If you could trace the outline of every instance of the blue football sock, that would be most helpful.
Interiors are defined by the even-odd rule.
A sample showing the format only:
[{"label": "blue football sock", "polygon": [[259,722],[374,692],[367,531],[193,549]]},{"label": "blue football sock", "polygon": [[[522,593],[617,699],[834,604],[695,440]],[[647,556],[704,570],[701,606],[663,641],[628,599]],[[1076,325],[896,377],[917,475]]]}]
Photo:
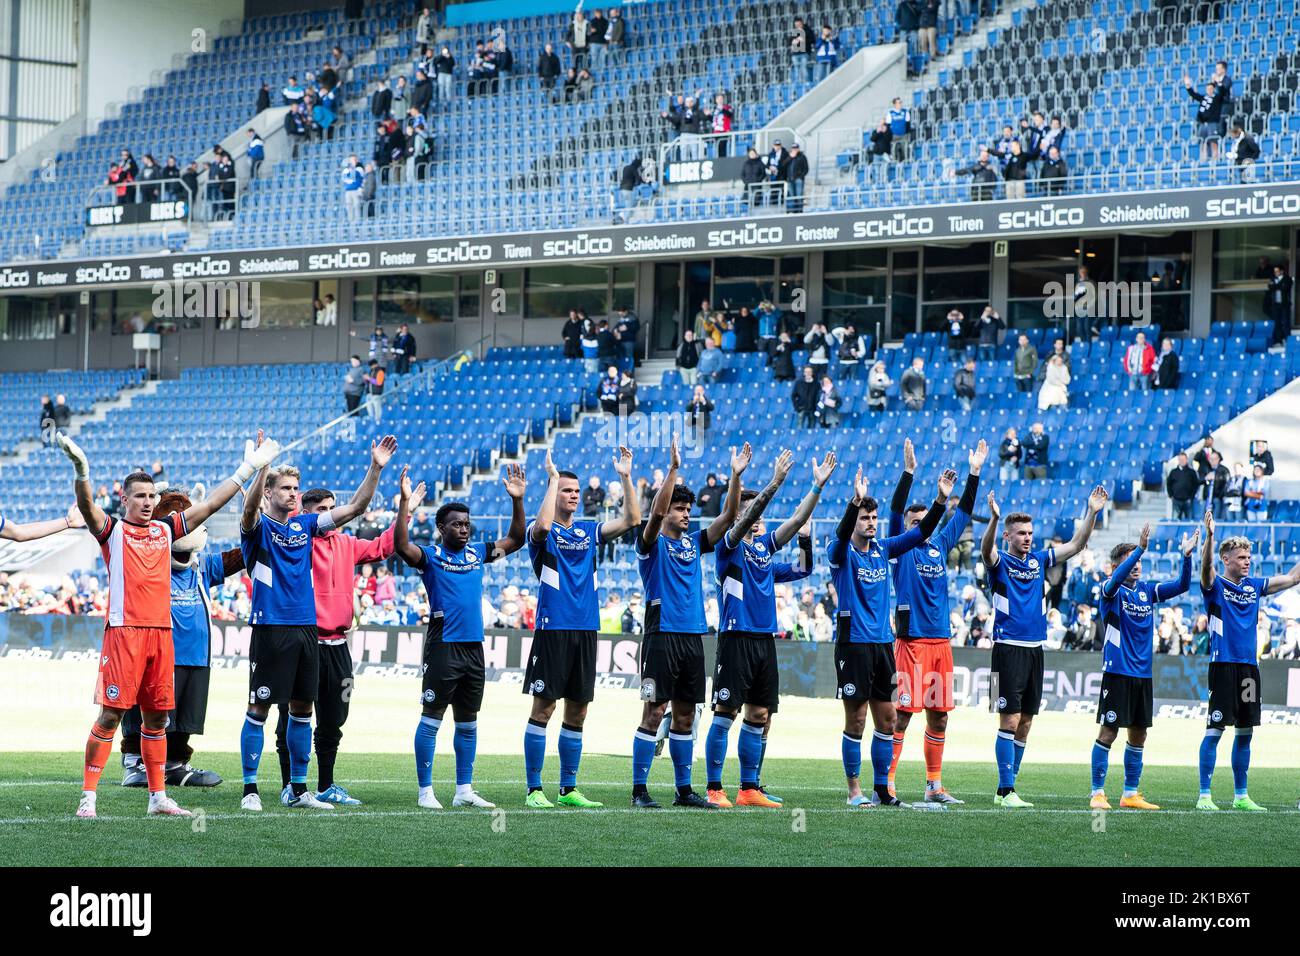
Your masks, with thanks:
[{"label": "blue football sock", "polygon": [[432,787],[432,769],[435,753],[436,737],[442,721],[426,715],[422,715],[417,726],[414,742],[414,748],[418,787],[423,788]]},{"label": "blue football sock", "polygon": [[477,721],[462,722],[455,723],[455,731],[453,740],[456,768],[456,786],[466,786],[472,783],[477,743]]},{"label": "blue football sock", "polygon": [[634,735],[632,753],[633,781],[633,788],[645,787],[653,761],[656,741],[654,733],[649,733],[638,727]]},{"label": "blue football sock", "polygon": [[765,723],[758,760],[758,773],[760,781],[768,743],[768,731]]},{"label": "blue football sock", "polygon": [[669,750],[674,769],[675,786],[679,789],[690,788],[692,781],[693,748],[694,740],[690,733],[682,734],[670,731],[668,739]]},{"label": "blue football sock", "polygon": [[1013,739],[1014,751],[1013,775],[1018,777],[1023,759],[1027,742],[1016,739]]},{"label": "blue football sock", "polygon": [[546,725],[530,719],[526,726],[524,740],[524,751],[526,775],[526,784],[529,791],[541,789],[542,785],[541,778],[546,748]]},{"label": "blue football sock", "polygon": [[244,784],[256,784],[259,764],[264,742],[264,721],[247,712],[240,736],[240,745]]},{"label": "blue football sock", "polygon": [[1125,795],[1136,793],[1138,789],[1143,768],[1143,747],[1134,746],[1130,743],[1126,745],[1124,756],[1124,787]]},{"label": "blue football sock", "polygon": [[722,782],[724,765],[728,747],[728,736],[735,717],[715,713],[706,738],[706,762],[708,782],[711,788],[720,787]]},{"label": "blue football sock", "polygon": [[1200,746],[1199,759],[1200,793],[1206,795],[1210,794],[1212,777],[1215,767],[1217,749],[1222,733],[1222,729],[1207,729]]},{"label": "blue football sock", "polygon": [[290,784],[305,784],[307,775],[312,743],[312,732],[311,717],[290,714],[286,734],[286,742],[290,757]]},{"label": "blue football sock", "polygon": [[851,734],[846,731],[842,736],[842,760],[846,779],[856,779],[860,777],[861,771],[861,736]]},{"label": "blue football sock", "polygon": [[743,720],[738,745],[738,754],[740,766],[740,779],[742,786],[758,786],[762,749],[762,725]]},{"label": "blue football sock", "polygon": [[558,744],[560,763],[560,785],[562,793],[575,787],[582,753],[582,728],[562,723],[559,735]]},{"label": "blue football sock", "polygon": [[1012,732],[999,730],[995,745],[995,757],[998,774],[998,782],[999,790],[1014,788],[1015,776],[1014,764],[1015,758],[1014,736]]},{"label": "blue football sock", "polygon": [[1251,751],[1251,742],[1253,734],[1253,728],[1242,728],[1238,727],[1234,739],[1231,760],[1234,782],[1234,797],[1239,798],[1246,796],[1248,791],[1247,782]]},{"label": "blue football sock", "polygon": [[870,747],[870,753],[873,772],[873,786],[886,786],[888,782],[888,776],[893,754],[893,734],[884,732],[874,731]]},{"label": "blue football sock", "polygon": [[1096,740],[1092,749],[1091,765],[1092,769],[1092,791],[1103,790],[1108,771],[1110,747],[1102,744],[1100,740]]}]

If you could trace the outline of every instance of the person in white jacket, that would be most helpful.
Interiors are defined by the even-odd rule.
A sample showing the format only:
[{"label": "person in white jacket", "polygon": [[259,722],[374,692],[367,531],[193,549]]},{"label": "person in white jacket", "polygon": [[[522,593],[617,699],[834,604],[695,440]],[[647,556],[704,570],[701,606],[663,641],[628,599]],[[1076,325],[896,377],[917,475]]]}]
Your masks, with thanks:
[{"label": "person in white jacket", "polygon": [[1070,372],[1059,355],[1055,355],[1051,358],[1046,369],[1044,380],[1038,395],[1038,409],[1042,411],[1057,405],[1068,408],[1068,386],[1071,380]]}]

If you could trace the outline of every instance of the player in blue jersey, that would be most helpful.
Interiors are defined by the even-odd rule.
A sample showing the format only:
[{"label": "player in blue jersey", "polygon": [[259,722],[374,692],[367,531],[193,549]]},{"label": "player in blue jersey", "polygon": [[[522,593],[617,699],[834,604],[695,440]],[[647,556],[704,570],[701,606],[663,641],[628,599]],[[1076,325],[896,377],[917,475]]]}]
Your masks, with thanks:
[{"label": "player in blue jersey", "polygon": [[[926,767],[925,802],[955,804],[964,802],[949,794],[942,785],[942,758],[949,712],[954,708],[953,667],[947,558],[970,524],[978,489],[979,476],[989,450],[982,439],[968,457],[970,471],[962,495],[950,517],[925,544],[890,562],[897,596],[894,651],[898,676],[896,719],[888,781],[888,792],[895,793],[895,772],[902,753],[905,732],[913,715],[923,710],[927,716],[923,750]],[[904,470],[891,501],[888,534],[894,536],[918,526],[929,507],[921,503],[906,504],[917,464],[910,439],[904,442]]]},{"label": "player in blue jersey", "polygon": [[[721,785],[729,732],[738,709],[745,708],[738,747],[741,780],[736,805],[775,808],[782,804],[763,790],[759,775],[765,743],[764,734],[779,703],[779,678],[774,637],[776,630],[775,583],[806,578],[812,570],[811,530],[806,527],[836,463],[834,452],[828,452],[820,465],[812,459],[813,483],[792,516],[771,532],[767,532],[762,514],[787,477],[794,459],[787,449],[777,457],[771,482],[760,492],[742,491],[739,504],[745,508],[741,518],[715,544],[715,560],[719,592],[720,617],[712,699],[714,714],[706,743],[709,802],[722,808],[732,805]],[[800,553],[794,564],[776,561],[776,554],[798,534]]]},{"label": "player in blue jersey", "polygon": [[1010,809],[1032,807],[1015,792],[1015,784],[1032,723],[1041,703],[1043,679],[1043,645],[1046,638],[1046,569],[1065,562],[1085,548],[1097,516],[1109,498],[1104,488],[1098,486],[1089,495],[1087,513],[1066,545],[1033,550],[1034,528],[1032,516],[1018,511],[1007,516],[1004,549],[996,548],[1000,511],[993,492],[988,497],[990,520],[981,541],[981,553],[988,575],[993,601],[991,708],[1000,715],[995,751],[999,781],[994,805]]},{"label": "player in blue jersey", "polygon": [[1202,810],[1218,810],[1210,795],[1218,744],[1225,726],[1234,726],[1236,731],[1231,759],[1234,781],[1233,809],[1256,812],[1267,810],[1250,799],[1247,787],[1253,727],[1260,725],[1260,674],[1257,661],[1257,625],[1263,597],[1300,584],[1300,563],[1287,574],[1264,577],[1251,576],[1251,541],[1245,537],[1227,537],[1217,549],[1224,573],[1216,574],[1214,558],[1215,519],[1208,509],[1204,519],[1206,533],[1201,562],[1200,583],[1209,622],[1210,639],[1209,688],[1207,727],[1200,749],[1200,794],[1195,808]]},{"label": "player in blue jersey", "polygon": [[482,703],[485,678],[482,606],[484,565],[512,554],[524,546],[525,529],[523,498],[527,486],[523,466],[509,465],[503,483],[512,505],[511,521],[505,536],[493,542],[470,540],[472,528],[469,507],[461,502],[447,502],[437,510],[435,521],[440,543],[421,548],[410,541],[407,523],[413,491],[405,468],[402,472],[394,539],[396,551],[408,565],[420,571],[429,603],[429,618],[423,650],[422,712],[414,742],[419,807],[442,809],[433,791],[432,772],[436,740],[447,706],[451,706],[456,729],[453,741],[457,783],[452,806],[495,807],[473,789],[473,769],[477,743],[477,715]]},{"label": "player in blue jersey", "polygon": [[[877,538],[878,502],[868,494],[868,484],[859,466],[854,482],[854,490],[827,551],[837,600],[836,647],[837,697],[843,701],[845,723],[842,741],[842,757],[848,790],[848,806],[904,806],[887,788],[896,721],[895,705],[896,669],[890,617],[890,562],[910,560],[910,553],[930,537],[942,519],[957,473],[945,469],[938,481],[939,494],[916,526],[896,536]],[[873,792],[869,798],[860,786],[861,744],[869,709],[874,728],[870,752],[873,775]]]},{"label": "player in blue jersey", "polygon": [[1092,751],[1092,794],[1089,806],[1095,810],[1111,810],[1104,788],[1111,747],[1121,726],[1129,731],[1124,757],[1124,788],[1120,804],[1121,809],[1158,810],[1159,806],[1144,799],[1139,791],[1144,747],[1153,712],[1153,652],[1156,604],[1187,592],[1191,579],[1192,554],[1199,542],[1199,531],[1183,538],[1181,549],[1183,556],[1181,574],[1177,581],[1154,582],[1142,578],[1142,560],[1150,535],[1150,525],[1142,527],[1138,544],[1120,543],[1110,553],[1112,573],[1102,587],[1100,628],[1104,637],[1102,677],[1096,722],[1102,725]]},{"label": "player in blue jersey", "polygon": [[680,455],[675,437],[670,446],[670,467],[652,503],[651,513],[638,534],[636,545],[646,602],[641,668],[642,720],[634,736],[632,807],[652,809],[660,807],[648,793],[647,782],[655,751],[657,730],[668,706],[672,704],[669,744],[676,786],[673,805],[711,810],[714,806],[692,789],[693,731],[696,705],[704,703],[706,679],[702,636],[709,629],[705,620],[702,563],[737,517],[741,488],[741,477],[753,455],[748,442],[738,451],[731,449],[731,474],[720,515],[700,531],[689,533],[694,492],[677,483]]},{"label": "player in blue jersey", "polygon": [[582,730],[590,701],[594,698],[597,634],[599,627],[595,568],[598,546],[640,524],[638,497],[631,480],[632,453],[624,446],[613,462],[623,490],[622,516],[602,522],[575,518],[582,492],[576,474],[557,470],[547,452],[548,483],[545,497],[527,534],[530,561],[539,583],[535,631],[526,666],[523,691],[533,697],[531,713],[523,738],[527,789],[526,807],[545,810],[554,806],[544,795],[541,778],[545,754],[547,727],[559,698],[565,702],[558,744],[560,763],[559,804],[576,808],[601,807],[601,803],[587,799],[576,787],[582,749]]},{"label": "player in blue jersey", "polygon": [[240,808],[256,812],[262,809],[256,778],[264,743],[264,726],[271,704],[288,703],[289,719],[286,740],[290,755],[292,800],[288,806],[317,809],[333,809],[333,804],[319,800],[305,787],[312,742],[312,710],[319,691],[319,647],[312,567],[312,537],[347,523],[362,513],[375,494],[380,475],[398,445],[391,434],[370,447],[370,467],[350,502],[323,513],[298,513],[300,472],[291,466],[260,470],[246,495],[241,522],[241,544],[246,568],[253,582],[248,707],[240,739],[244,788]]}]

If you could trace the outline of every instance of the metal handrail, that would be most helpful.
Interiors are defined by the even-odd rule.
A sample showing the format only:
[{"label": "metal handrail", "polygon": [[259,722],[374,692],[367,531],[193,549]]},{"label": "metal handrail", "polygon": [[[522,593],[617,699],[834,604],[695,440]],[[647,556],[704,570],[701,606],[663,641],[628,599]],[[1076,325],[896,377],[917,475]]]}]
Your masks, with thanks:
[{"label": "metal handrail", "polygon": [[[160,197],[164,195],[168,184],[179,184],[187,197],[187,219],[191,218],[193,211],[193,194],[182,177],[168,177],[167,178],[147,180],[133,180],[127,183],[98,183],[87,192],[83,208],[113,205],[118,205],[116,191],[123,187],[134,191],[134,197],[128,205],[140,204],[143,200],[139,199],[139,188],[160,188]],[[110,191],[111,198],[109,202],[99,202],[94,200],[104,190]],[[161,198],[156,201],[170,201]]]},{"label": "metal handrail", "polygon": [[729,144],[728,157],[741,155],[737,147],[743,136],[747,147],[751,144],[762,155],[770,151],[772,143],[776,138],[787,137],[788,143],[783,140],[785,146],[796,141],[794,129],[787,127],[764,127],[759,129],[734,130],[724,133],[706,132],[682,134],[660,146],[657,173],[660,186],[669,185],[664,178],[669,155],[679,157],[672,161],[681,161],[681,150],[683,145],[698,146],[702,155],[708,152],[708,144],[724,141]]}]

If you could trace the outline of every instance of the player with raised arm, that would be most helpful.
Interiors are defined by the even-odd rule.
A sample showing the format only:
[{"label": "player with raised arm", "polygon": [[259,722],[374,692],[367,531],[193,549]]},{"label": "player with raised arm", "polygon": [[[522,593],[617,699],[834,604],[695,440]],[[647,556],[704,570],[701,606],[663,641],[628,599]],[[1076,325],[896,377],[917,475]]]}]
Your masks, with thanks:
[{"label": "player with raised arm", "polygon": [[[925,802],[949,804],[965,803],[949,794],[942,785],[942,760],[949,712],[954,708],[953,667],[947,557],[971,522],[981,471],[989,449],[982,438],[968,456],[970,471],[955,512],[924,545],[891,562],[897,598],[894,650],[898,674],[896,721],[888,780],[888,792],[895,794],[895,772],[902,753],[904,736],[913,714],[925,710],[926,720],[923,750],[926,767]],[[891,537],[918,526],[929,508],[923,503],[906,504],[917,462],[910,438],[904,442],[904,470],[891,501],[888,532]]]},{"label": "player with raised arm", "polygon": [[258,768],[264,745],[264,724],[272,704],[288,703],[289,721],[285,736],[290,759],[291,808],[333,809],[334,803],[318,800],[305,786],[312,745],[312,709],[319,692],[320,655],[312,565],[312,538],[344,525],[362,513],[375,494],[380,475],[398,445],[391,434],[370,447],[370,464],[362,483],[348,503],[324,512],[299,512],[299,470],[293,467],[262,468],[246,494],[240,528],[245,565],[253,581],[248,706],[240,737],[244,789],[240,805],[243,810],[262,811],[257,784]]},{"label": "player with raised arm", "polygon": [[[743,704],[743,723],[738,746],[741,782],[736,805],[775,808],[782,804],[765,793],[759,781],[766,727],[779,704],[779,681],[774,634],[778,630],[775,602],[775,583],[806,578],[812,571],[811,529],[806,527],[836,463],[834,452],[828,452],[820,465],[812,459],[813,483],[791,517],[770,533],[766,531],[762,514],[785,480],[793,463],[793,454],[784,449],[775,462],[772,480],[761,492],[742,491],[739,504],[745,507],[742,517],[715,543],[715,559],[720,599],[720,615],[712,700],[715,714],[706,739],[707,801],[724,809],[732,805],[723,788],[722,779],[730,728]],[[776,562],[776,554],[798,534],[800,553],[794,563]]]},{"label": "player with raised arm", "polygon": [[527,789],[526,806],[539,810],[553,807],[541,788],[547,727],[559,698],[565,702],[558,744],[560,760],[559,804],[576,808],[601,807],[601,803],[589,800],[576,788],[582,749],[582,730],[589,703],[594,698],[597,638],[599,626],[595,569],[597,550],[601,542],[618,537],[641,522],[638,497],[631,480],[632,452],[623,446],[613,463],[624,493],[621,517],[602,522],[575,518],[582,492],[575,473],[556,470],[548,450],[546,461],[548,486],[537,516],[528,529],[527,540],[532,568],[540,581],[535,632],[525,673],[523,692],[533,696],[531,714],[523,736]]},{"label": "player with raised arm", "polygon": [[1200,584],[1209,623],[1210,640],[1209,689],[1207,728],[1200,747],[1200,789],[1197,810],[1218,810],[1210,795],[1219,741],[1226,725],[1236,729],[1231,758],[1234,781],[1233,809],[1254,812],[1267,810],[1250,799],[1247,786],[1253,728],[1260,724],[1260,673],[1257,661],[1257,625],[1263,597],[1300,584],[1300,563],[1287,574],[1268,577],[1251,577],[1251,541],[1245,537],[1229,537],[1219,545],[1218,555],[1223,564],[1223,574],[1216,573],[1214,557],[1215,519],[1208,509],[1204,517],[1205,533],[1200,572]]},{"label": "player with raised arm", "polygon": [[[848,789],[848,806],[904,806],[887,788],[896,722],[894,698],[897,673],[890,619],[890,562],[904,560],[934,532],[942,519],[957,473],[945,469],[938,481],[939,494],[916,526],[899,535],[877,539],[878,502],[868,494],[868,484],[859,466],[851,496],[827,551],[837,598],[836,647],[837,697],[843,701],[845,723],[842,741],[842,758]],[[868,798],[860,787],[861,744],[869,708],[874,728],[870,752],[873,774],[873,794]]]},{"label": "player with raised arm", "polygon": [[171,605],[171,547],[228,503],[252,475],[275,459],[280,446],[258,434],[258,442],[247,441],[242,461],[232,476],[217,486],[209,497],[161,520],[154,519],[155,489],[151,475],[135,471],[122,480],[123,519],[109,517],[94,501],[87,456],[73,440],[58,432],[54,442],[74,464],[76,505],[87,527],[99,543],[109,575],[109,591],[95,700],[102,707],[87,742],[78,817],[95,818],[97,786],[124,712],[138,702],[142,712],[141,755],[146,770],[150,815],[191,816],[165,793],[166,731],[169,711],[175,708],[174,663]]},{"label": "player with raised arm", "polygon": [[1046,637],[1046,568],[1069,560],[1086,546],[1097,516],[1109,498],[1104,488],[1097,486],[1089,496],[1086,513],[1071,539],[1061,547],[1033,550],[1034,527],[1031,515],[1015,511],[1006,518],[1005,549],[996,548],[1000,510],[993,492],[988,497],[990,520],[981,541],[981,552],[988,574],[993,600],[991,709],[1000,715],[995,750],[998,784],[994,805],[1010,809],[1033,807],[1016,793],[1015,786],[1033,719],[1040,708],[1043,682],[1043,647]]},{"label": "player with raised arm", "polygon": [[1142,578],[1142,561],[1151,531],[1149,523],[1142,528],[1138,544],[1120,543],[1109,553],[1113,571],[1102,587],[1101,626],[1104,635],[1102,677],[1096,722],[1102,725],[1092,751],[1092,793],[1089,806],[1094,810],[1111,810],[1104,788],[1111,747],[1121,726],[1129,731],[1124,757],[1124,787],[1120,809],[1159,810],[1159,806],[1146,801],[1139,791],[1143,762],[1143,750],[1153,714],[1153,690],[1152,663],[1156,604],[1187,592],[1191,579],[1192,554],[1199,541],[1199,532],[1184,536],[1181,547],[1183,555],[1181,575],[1177,581],[1154,582]]},{"label": "player with raised arm", "polygon": [[4,516],[0,514],[0,540],[8,540],[16,542],[24,542],[38,540],[71,529],[86,528],[86,523],[77,505],[70,505],[66,517],[22,524],[7,521]]},{"label": "player with raised arm", "polygon": [[736,519],[741,491],[741,477],[753,455],[747,442],[739,452],[731,448],[731,474],[721,514],[701,531],[689,532],[694,493],[676,481],[681,462],[676,438],[671,442],[669,470],[653,500],[651,512],[637,536],[636,545],[646,602],[641,668],[642,720],[634,735],[632,807],[653,809],[661,806],[648,794],[647,783],[655,752],[656,732],[667,707],[672,704],[669,743],[676,789],[672,805],[713,810],[715,806],[692,789],[693,729],[696,705],[705,701],[706,673],[701,635],[708,631],[704,609],[702,562]]},{"label": "player with raised arm", "polygon": [[414,737],[418,806],[430,809],[443,809],[433,790],[433,765],[437,735],[447,707],[451,705],[455,726],[453,741],[456,771],[456,788],[452,806],[495,807],[473,789],[473,771],[477,745],[477,714],[481,707],[485,684],[484,631],[482,608],[484,565],[512,554],[523,546],[525,535],[524,495],[527,483],[523,466],[509,465],[503,483],[512,506],[511,521],[505,536],[493,542],[471,542],[472,524],[468,506],[461,502],[446,502],[437,511],[435,521],[440,543],[422,548],[410,541],[407,521],[414,497],[406,467],[401,474],[395,538],[396,550],[406,564],[420,571],[429,604],[429,621],[423,648],[422,713]]}]

